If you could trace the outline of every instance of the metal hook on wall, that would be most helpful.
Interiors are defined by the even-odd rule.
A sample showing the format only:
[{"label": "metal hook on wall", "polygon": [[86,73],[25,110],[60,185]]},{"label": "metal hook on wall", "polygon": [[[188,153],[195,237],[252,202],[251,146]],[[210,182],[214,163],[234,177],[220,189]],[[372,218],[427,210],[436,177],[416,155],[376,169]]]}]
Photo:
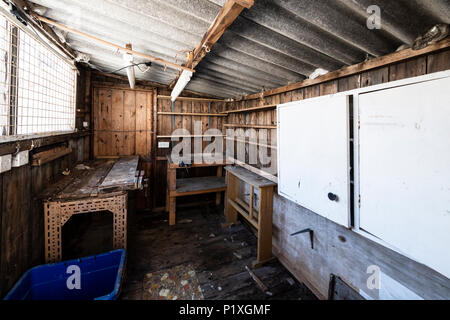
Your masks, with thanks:
[{"label": "metal hook on wall", "polygon": [[311,249],[314,249],[314,231],[311,229],[309,228],[307,229],[293,233],[292,235],[291,233],[291,236],[295,236],[300,234],[309,233],[310,237],[311,245]]}]

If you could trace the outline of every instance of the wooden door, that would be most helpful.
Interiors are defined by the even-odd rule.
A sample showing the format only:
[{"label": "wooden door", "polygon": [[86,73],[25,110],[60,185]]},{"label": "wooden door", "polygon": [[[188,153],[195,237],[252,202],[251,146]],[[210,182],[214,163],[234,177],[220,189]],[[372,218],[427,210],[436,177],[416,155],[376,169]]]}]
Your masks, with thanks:
[{"label": "wooden door", "polygon": [[[93,97],[94,139],[93,147],[94,149],[94,158],[101,158],[136,155],[140,155],[140,170],[145,170],[147,179],[151,177],[151,171],[153,139],[152,133],[153,129],[153,123],[154,97],[157,93],[153,90],[137,90],[109,88],[94,88]],[[149,190],[145,190],[146,197],[150,200]]]}]

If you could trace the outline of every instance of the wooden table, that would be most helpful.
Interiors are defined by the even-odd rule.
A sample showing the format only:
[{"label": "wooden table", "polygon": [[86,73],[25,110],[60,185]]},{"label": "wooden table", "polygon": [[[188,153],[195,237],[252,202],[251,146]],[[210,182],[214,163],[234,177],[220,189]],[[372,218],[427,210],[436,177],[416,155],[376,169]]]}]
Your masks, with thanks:
[{"label": "wooden table", "polygon": [[[169,224],[172,226],[176,224],[176,198],[179,197],[212,193],[216,193],[216,204],[220,206],[221,198],[221,193],[226,190],[225,178],[223,176],[223,167],[227,165],[226,161],[222,160],[217,162],[209,161],[208,157],[204,155],[199,159],[203,159],[202,162],[196,163],[193,160],[197,158],[194,154],[191,162],[188,167],[182,166],[178,163],[174,162],[170,156],[168,156],[167,177],[166,211],[169,212]],[[216,176],[179,179],[176,178],[178,169],[194,168],[198,168],[200,167],[217,167]]]},{"label": "wooden table", "polygon": [[114,160],[99,160],[85,163],[76,167],[70,174],[51,186],[40,195],[44,203],[45,235],[45,259],[47,263],[59,262],[62,258],[62,227],[72,216],[77,214],[109,211],[114,215],[113,240],[114,249],[126,249],[127,241],[127,191],[139,189],[142,185],[142,173],[137,171],[139,156],[127,157]]},{"label": "wooden table", "polygon": [[[273,196],[275,183],[252,172],[241,167],[234,167],[230,166],[225,168],[227,188],[225,206],[226,222],[223,227],[227,227],[238,222],[238,213],[246,219],[258,231],[258,237],[257,260],[253,263],[253,267],[257,268],[274,259],[272,252],[272,225],[273,203]],[[239,193],[239,183],[241,182],[248,184],[250,188],[250,198],[248,204],[238,197]],[[257,208],[255,208],[255,189],[257,189],[259,197],[257,204]]]}]

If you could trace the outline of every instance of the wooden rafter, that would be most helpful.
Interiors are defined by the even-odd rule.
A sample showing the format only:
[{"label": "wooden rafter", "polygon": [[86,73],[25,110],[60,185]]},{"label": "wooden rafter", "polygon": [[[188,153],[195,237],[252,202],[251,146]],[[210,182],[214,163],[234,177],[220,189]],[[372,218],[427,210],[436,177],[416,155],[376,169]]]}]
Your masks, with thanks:
[{"label": "wooden rafter", "polygon": [[[254,4],[254,0],[228,0],[224,5],[218,14],[210,27],[203,37],[201,41],[195,49],[190,55],[188,60],[185,65],[188,68],[194,69],[206,55],[240,14],[245,9],[250,9]],[[171,84],[169,88],[173,88],[177,82],[181,74],[181,72]]]},{"label": "wooden rafter", "polygon": [[188,67],[176,64],[169,61],[146,54],[135,51],[126,47],[115,44],[101,39],[83,32],[74,29],[63,25],[51,20],[41,16],[35,14],[35,18],[50,25],[52,25],[60,29],[77,35],[91,40],[97,42],[106,46],[112,47],[126,53],[140,57],[175,69],[182,70],[186,70],[192,72],[196,71]]}]

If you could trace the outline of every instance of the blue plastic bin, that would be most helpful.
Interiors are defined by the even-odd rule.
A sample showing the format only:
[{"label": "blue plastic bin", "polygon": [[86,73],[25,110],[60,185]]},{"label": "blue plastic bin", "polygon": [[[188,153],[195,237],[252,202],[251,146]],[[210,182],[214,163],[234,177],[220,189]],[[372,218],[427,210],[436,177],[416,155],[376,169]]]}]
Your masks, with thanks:
[{"label": "blue plastic bin", "polygon": [[[126,250],[115,250],[107,253],[79,259],[54,264],[50,264],[36,267],[26,272],[6,297],[4,300],[113,300],[117,299],[120,293],[121,285],[123,279],[126,254]],[[68,290],[67,281],[72,274],[67,273],[69,266],[79,266],[81,273],[81,289]]]}]

